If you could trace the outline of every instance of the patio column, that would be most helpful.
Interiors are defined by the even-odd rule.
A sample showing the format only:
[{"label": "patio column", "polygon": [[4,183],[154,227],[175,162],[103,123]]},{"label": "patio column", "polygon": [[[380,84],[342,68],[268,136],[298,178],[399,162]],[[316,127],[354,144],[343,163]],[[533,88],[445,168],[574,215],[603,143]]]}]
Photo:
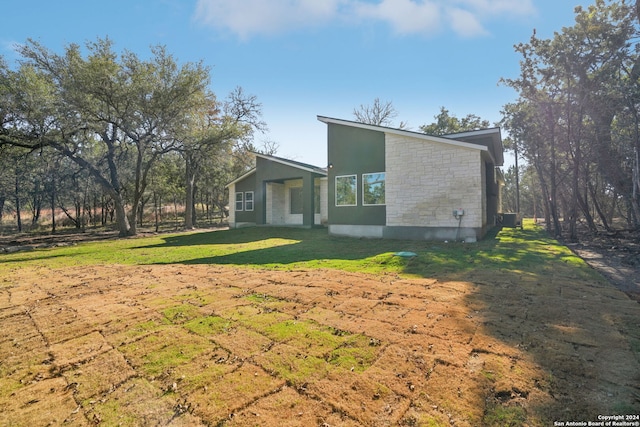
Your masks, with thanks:
[{"label": "patio column", "polygon": [[312,227],[314,224],[314,216],[315,212],[314,203],[314,178],[312,174],[306,174],[303,178],[303,187],[302,191],[303,197],[303,226],[307,226]]}]

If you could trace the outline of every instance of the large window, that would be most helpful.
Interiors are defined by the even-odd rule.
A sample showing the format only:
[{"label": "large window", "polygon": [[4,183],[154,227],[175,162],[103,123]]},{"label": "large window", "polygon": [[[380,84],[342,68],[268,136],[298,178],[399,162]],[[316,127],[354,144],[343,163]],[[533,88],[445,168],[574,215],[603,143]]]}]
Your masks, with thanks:
[{"label": "large window", "polygon": [[290,187],[290,214],[303,214],[303,187]]},{"label": "large window", "polygon": [[356,175],[348,175],[344,176],[338,176],[335,178],[336,206],[355,206],[357,198],[357,186]]},{"label": "large window", "polygon": [[362,182],[363,190],[363,205],[385,205],[385,172],[381,173],[377,173],[363,174]]},{"label": "large window", "polygon": [[253,211],[254,209],[254,192],[250,191],[252,192],[245,192],[245,211]]},{"label": "large window", "polygon": [[243,194],[242,192],[239,192],[235,193],[235,211],[243,211],[243,200],[244,202]]}]

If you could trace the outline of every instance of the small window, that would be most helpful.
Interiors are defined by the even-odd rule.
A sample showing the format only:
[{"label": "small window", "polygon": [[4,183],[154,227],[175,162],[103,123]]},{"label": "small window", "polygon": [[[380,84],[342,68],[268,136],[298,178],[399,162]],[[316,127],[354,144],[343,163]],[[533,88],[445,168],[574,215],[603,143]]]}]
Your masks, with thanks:
[{"label": "small window", "polygon": [[243,209],[243,193],[241,192],[237,192],[235,195],[235,210],[238,211],[242,211]]},{"label": "small window", "polygon": [[357,190],[356,175],[347,175],[345,176],[337,176],[335,180],[336,201],[336,206],[355,206],[357,198]]},{"label": "small window", "polygon": [[363,174],[363,205],[385,205],[385,172],[379,173]]},{"label": "small window", "polygon": [[303,196],[302,187],[290,187],[290,214],[303,214]]},{"label": "small window", "polygon": [[245,211],[253,211],[254,209],[254,192],[245,192]]}]

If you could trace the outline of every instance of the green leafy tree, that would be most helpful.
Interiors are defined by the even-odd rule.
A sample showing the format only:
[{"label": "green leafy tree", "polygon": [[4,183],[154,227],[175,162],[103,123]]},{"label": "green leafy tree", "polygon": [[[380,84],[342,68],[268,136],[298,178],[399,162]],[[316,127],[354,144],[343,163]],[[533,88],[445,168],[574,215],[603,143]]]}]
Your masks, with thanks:
[{"label": "green leafy tree", "polygon": [[[185,189],[185,164],[183,159],[178,152],[172,152],[162,156],[149,175],[149,189],[153,203],[154,219],[156,231],[159,231],[160,223],[172,219],[177,229],[180,223],[178,211],[178,207],[184,199]],[[172,216],[164,207],[172,205]]]},{"label": "green leafy tree", "polygon": [[529,42],[517,45],[516,49],[522,56],[520,77],[505,82],[519,92],[518,102],[505,106],[503,124],[512,136],[525,159],[535,167],[544,197],[547,226],[558,236],[564,232],[559,218],[564,217],[571,239],[575,239],[578,216],[583,215],[592,230],[596,229],[590,204],[594,205],[606,229],[609,223],[600,207],[609,204],[602,197],[611,197],[593,190],[596,183],[603,179],[616,194],[624,198],[628,216],[637,227],[640,208],[634,177],[639,166],[634,157],[638,151],[638,78],[640,74],[640,58],[631,41],[638,37],[637,10],[627,3],[598,0],[587,8],[577,7],[575,25],[563,28],[550,39],[539,39],[534,32]]},{"label": "green leafy tree", "polygon": [[[207,98],[210,71],[200,63],[179,65],[164,47],[152,48],[152,58],[145,60],[126,50],[121,56],[114,52],[112,42],[107,39],[88,44],[86,58],[77,44],[67,46],[63,55],[56,54],[34,41],[30,41],[19,50],[25,63],[17,74],[31,77],[38,84],[17,84],[12,87],[11,96],[26,98],[24,103],[13,110],[20,115],[13,122],[13,127],[3,126],[0,143],[11,144],[29,149],[41,146],[51,147],[77,164],[94,178],[114,202],[117,224],[121,236],[136,234],[135,216],[148,184],[148,173],[161,156],[180,147],[179,137],[188,125],[193,111],[198,111]],[[131,222],[127,216],[127,201],[130,206]]]},{"label": "green leafy tree", "polygon": [[204,108],[191,116],[192,122],[184,136],[180,150],[185,160],[186,166],[186,175],[185,228],[189,229],[195,227],[196,215],[195,206],[197,183],[202,174],[204,165],[217,169],[226,163],[224,157],[229,155],[229,149],[239,146],[250,145],[256,131],[262,132],[266,129],[266,125],[261,118],[262,114],[261,105],[254,95],[248,95],[239,87],[230,93],[227,99],[219,109],[215,99],[209,99],[209,103],[203,104]]},{"label": "green leafy tree", "polygon": [[469,114],[461,119],[457,118],[455,115],[451,115],[449,111],[445,107],[441,107],[438,115],[434,116],[435,122],[423,125],[419,127],[420,131],[426,134],[436,136],[463,132],[487,128],[490,127],[490,122],[479,117],[473,114]]}]

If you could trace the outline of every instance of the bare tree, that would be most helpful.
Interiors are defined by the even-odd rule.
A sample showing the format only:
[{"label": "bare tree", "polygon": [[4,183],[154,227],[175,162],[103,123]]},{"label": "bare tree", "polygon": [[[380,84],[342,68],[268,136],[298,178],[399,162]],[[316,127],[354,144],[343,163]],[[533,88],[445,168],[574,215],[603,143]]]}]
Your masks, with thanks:
[{"label": "bare tree", "polygon": [[[393,127],[393,120],[398,114],[393,106],[391,101],[386,101],[382,102],[379,98],[375,98],[372,105],[363,105],[361,104],[359,108],[353,110],[353,114],[358,122],[379,126]],[[400,122],[398,128],[403,129],[407,126],[405,122]]]}]

